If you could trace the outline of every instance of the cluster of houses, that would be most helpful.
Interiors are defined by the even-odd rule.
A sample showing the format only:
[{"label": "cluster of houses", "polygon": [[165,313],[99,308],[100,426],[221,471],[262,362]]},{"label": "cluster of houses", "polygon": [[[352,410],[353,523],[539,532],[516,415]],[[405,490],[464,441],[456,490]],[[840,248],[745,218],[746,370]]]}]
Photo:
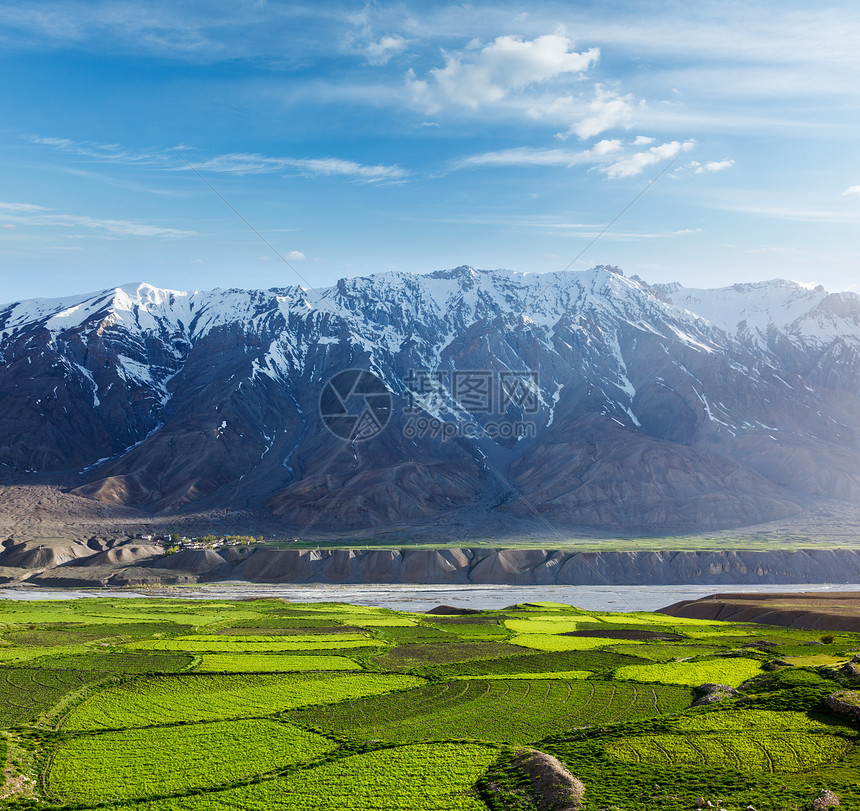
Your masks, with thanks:
[{"label": "cluster of houses", "polygon": [[188,549],[206,549],[247,545],[259,542],[263,539],[246,536],[221,536],[209,535],[197,537],[188,537],[171,534],[156,536],[143,534],[139,536],[140,540],[156,543],[170,548],[176,551]]}]

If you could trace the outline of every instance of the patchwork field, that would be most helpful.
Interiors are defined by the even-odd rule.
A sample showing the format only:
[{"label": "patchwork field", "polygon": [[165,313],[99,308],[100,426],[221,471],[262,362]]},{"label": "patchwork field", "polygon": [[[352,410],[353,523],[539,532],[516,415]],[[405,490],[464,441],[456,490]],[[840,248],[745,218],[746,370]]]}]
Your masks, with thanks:
[{"label": "patchwork field", "polygon": [[420,679],[408,676],[368,673],[360,673],[353,676],[323,674],[273,675],[261,674],[156,676],[106,688],[75,708],[64,721],[63,728],[69,730],[121,729],[171,723],[183,723],[249,717],[262,717],[305,705],[342,700],[413,687],[422,683]]},{"label": "patchwork field", "polygon": [[[792,630],[662,615],[589,612],[548,602],[460,616],[409,613],[329,603],[291,604],[278,599],[235,602],[132,599],[86,599],[51,603],[0,601],[0,755],[6,762],[0,807],[123,811],[536,811],[549,806],[521,765],[525,746],[553,756],[585,785],[584,811],[689,811],[700,796],[727,810],[792,811],[808,807],[824,786],[837,794],[844,808],[860,808],[858,723],[827,708],[829,694],[854,695],[860,681],[848,663],[860,648],[860,634]],[[715,703],[693,706],[709,683],[726,685]]]},{"label": "patchwork field", "polygon": [[310,761],[335,748],[336,744],[322,737],[287,724],[265,719],[255,719],[130,730],[74,738],[57,749],[51,765],[49,786],[52,794],[76,803],[91,803],[158,796],[227,784],[304,761]]},{"label": "patchwork field", "polygon": [[427,686],[408,691],[341,703],[289,715],[296,722],[324,729],[343,736],[394,741],[419,741],[467,738],[485,741],[524,744],[576,727],[611,723],[681,710],[690,703],[690,690],[660,685],[636,685],[607,681],[589,681],[545,678],[534,680],[528,678],[491,680],[475,678]]}]

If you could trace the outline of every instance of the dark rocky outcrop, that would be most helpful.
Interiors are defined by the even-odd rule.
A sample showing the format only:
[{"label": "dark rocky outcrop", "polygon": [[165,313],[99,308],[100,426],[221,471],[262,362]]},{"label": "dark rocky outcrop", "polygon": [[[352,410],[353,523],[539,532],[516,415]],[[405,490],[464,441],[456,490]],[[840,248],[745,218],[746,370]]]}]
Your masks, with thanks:
[{"label": "dark rocky outcrop", "polygon": [[856,721],[860,721],[860,691],[839,690],[828,696],[825,703],[832,711],[849,717]]},{"label": "dark rocky outcrop", "polygon": [[492,767],[480,782],[478,787],[491,801],[493,808],[506,809],[532,808],[541,811],[578,811],[582,808],[586,789],[582,782],[571,774],[561,761],[546,753],[530,748],[519,748],[511,760]]},{"label": "dark rocky outcrop", "polygon": [[738,695],[738,691],[731,687],[723,684],[713,683],[706,683],[694,688],[694,693],[696,697],[691,705],[695,707],[708,705],[714,703],[720,702],[726,699],[734,697]]}]

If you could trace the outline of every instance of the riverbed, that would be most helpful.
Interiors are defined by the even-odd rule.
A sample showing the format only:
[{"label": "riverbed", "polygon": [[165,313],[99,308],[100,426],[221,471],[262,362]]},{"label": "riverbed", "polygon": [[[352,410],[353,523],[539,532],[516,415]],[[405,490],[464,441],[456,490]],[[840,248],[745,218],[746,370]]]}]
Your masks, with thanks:
[{"label": "riverbed", "polygon": [[294,602],[339,602],[409,611],[422,612],[439,605],[482,610],[503,608],[516,603],[552,602],[568,604],[593,611],[654,611],[681,600],[696,599],[716,593],[786,593],[860,591],[860,584],[798,584],[675,586],[660,585],[612,586],[523,586],[373,585],[252,585],[242,582],[226,582],[211,585],[132,590],[116,589],[64,590],[24,586],[0,589],[0,600],[56,600],[90,598],[177,598],[197,600],[227,600],[280,598]]}]

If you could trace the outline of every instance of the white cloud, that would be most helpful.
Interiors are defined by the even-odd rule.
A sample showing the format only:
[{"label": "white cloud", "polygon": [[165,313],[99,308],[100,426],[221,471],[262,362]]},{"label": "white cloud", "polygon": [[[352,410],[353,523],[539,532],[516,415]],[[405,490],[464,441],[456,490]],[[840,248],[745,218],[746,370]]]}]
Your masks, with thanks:
[{"label": "white cloud", "polygon": [[633,146],[644,146],[654,142],[655,139],[652,137],[642,136],[640,135],[635,138],[633,142]]},{"label": "white cloud", "polygon": [[572,50],[573,42],[561,33],[540,36],[531,41],[513,36],[501,36],[473,53],[445,54],[445,67],[430,69],[427,79],[418,79],[412,70],[407,76],[407,84],[417,105],[431,112],[436,112],[448,103],[473,109],[502,102],[513,92],[562,76],[583,73],[599,59],[599,50],[595,48],[579,53]]},{"label": "white cloud", "polygon": [[594,99],[588,104],[585,116],[579,121],[571,126],[569,132],[574,133],[583,139],[588,139],[624,123],[630,120],[633,111],[632,96],[628,95],[622,96],[613,91],[606,89],[598,84],[595,88]]},{"label": "white cloud", "polygon": [[[221,155],[193,164],[195,169],[238,174],[259,174],[294,169],[307,176],[343,176],[366,182],[395,181],[406,179],[407,171],[395,165],[367,165],[348,160],[333,158],[298,159],[287,157],[270,157],[254,153],[233,153]],[[186,145],[138,153],[128,150],[117,144],[99,144],[73,141],[69,139],[31,136],[30,140],[34,143],[52,147],[68,153],[115,162],[141,164],[146,164],[169,170],[189,168],[182,158],[176,158],[175,153],[189,150]]]},{"label": "white cloud", "polygon": [[860,212],[845,211],[844,209],[839,211],[788,206],[781,203],[759,202],[738,202],[733,200],[729,202],[709,202],[710,206],[717,209],[787,221],[815,223],[848,224],[855,224],[860,223]]},{"label": "white cloud", "polygon": [[71,228],[78,227],[103,231],[108,233],[129,236],[160,237],[178,237],[195,236],[196,232],[146,224],[125,220],[117,220],[78,215],[55,213],[50,209],[42,206],[20,203],[0,203],[0,210],[14,212],[3,215],[5,220],[13,220],[12,227],[15,227],[14,223],[30,226]]},{"label": "white cloud", "polygon": [[168,159],[167,153],[173,152],[184,147],[175,147],[164,150],[155,150],[144,152],[132,152],[117,144],[102,144],[91,142],[77,142],[69,139],[52,137],[30,136],[29,140],[33,143],[53,147],[63,152],[109,161],[136,164],[164,164]]},{"label": "white cloud", "polygon": [[680,152],[691,150],[696,142],[689,140],[684,142],[674,141],[665,143],[642,152],[636,153],[612,164],[604,170],[609,178],[614,179],[629,177],[640,174],[647,167],[658,163],[664,160],[676,157]]},{"label": "white cloud", "polygon": [[9,230],[15,229],[17,227],[15,224],[9,223],[5,223],[1,225],[0,224],[0,228],[6,229]]},{"label": "white cloud", "polygon": [[306,259],[306,256],[303,252],[295,250],[290,250],[285,256],[286,259],[294,261],[300,261]]},{"label": "white cloud", "polygon": [[598,162],[603,158],[620,150],[622,146],[621,140],[602,140],[588,150],[548,149],[521,147],[478,154],[459,160],[453,164],[453,168],[458,169],[483,167],[516,166],[522,167],[537,166],[572,166],[577,164]]},{"label": "white cloud", "polygon": [[860,195],[860,185],[854,185],[847,188],[842,192],[842,196]]},{"label": "white cloud", "polygon": [[573,50],[574,44],[562,31],[530,40],[512,36],[500,36],[487,45],[473,41],[459,52],[444,52],[445,66],[431,69],[420,78],[411,68],[406,75],[406,89],[414,106],[422,111],[437,114],[441,111],[469,111],[484,114],[488,111],[520,119],[530,119],[561,127],[560,138],[575,136],[584,140],[593,138],[616,127],[627,125],[635,112],[634,97],[602,84],[581,85],[587,73],[600,59],[600,49],[592,48],[578,52]]},{"label": "white cloud", "polygon": [[259,174],[290,170],[294,170],[306,176],[342,176],[365,182],[399,181],[407,178],[408,172],[397,165],[365,165],[352,161],[334,158],[300,159],[285,157],[269,157],[254,153],[233,153],[218,156],[195,166],[197,170],[241,174]]},{"label": "white cloud", "polygon": [[0,202],[0,210],[20,212],[31,212],[48,211],[49,209],[38,205],[14,202]]},{"label": "white cloud", "polygon": [[408,45],[408,41],[398,35],[384,35],[379,41],[370,43],[365,50],[367,62],[372,65],[377,66],[385,65],[395,55],[405,50]]},{"label": "white cloud", "polygon": [[725,160],[707,162],[702,165],[697,165],[695,168],[695,173],[699,174],[723,171],[734,166],[736,162],[732,159],[723,159]]}]

